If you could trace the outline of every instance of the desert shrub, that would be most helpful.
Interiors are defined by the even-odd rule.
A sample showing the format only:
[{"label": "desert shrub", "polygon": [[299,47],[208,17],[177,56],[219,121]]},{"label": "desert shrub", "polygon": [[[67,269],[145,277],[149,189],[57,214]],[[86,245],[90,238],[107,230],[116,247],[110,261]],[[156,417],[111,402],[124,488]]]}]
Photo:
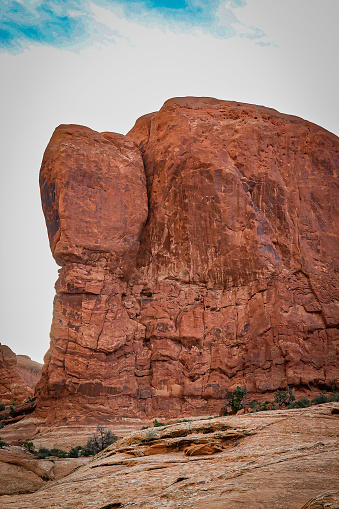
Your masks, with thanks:
[{"label": "desert shrub", "polygon": [[106,429],[98,424],[96,433],[91,437],[87,440],[86,448],[90,455],[94,455],[98,453],[104,449],[118,440],[118,437],[110,430]]},{"label": "desert shrub", "polygon": [[81,450],[80,455],[86,457],[90,456],[92,453],[85,447],[81,447]]},{"label": "desert shrub", "polygon": [[29,452],[33,452],[35,448],[34,443],[32,441],[26,440],[23,445],[24,448]]},{"label": "desert shrub", "polygon": [[277,390],[275,393],[275,397],[274,401],[280,406],[283,405],[287,406],[291,404],[295,399],[295,397],[291,388],[287,387],[287,391],[281,390]]},{"label": "desert shrub", "polygon": [[16,412],[13,404],[12,403],[9,407],[9,414],[11,417],[15,417],[16,416]]},{"label": "desert shrub", "polygon": [[168,424],[161,422],[160,422],[156,419],[154,419],[153,423],[153,427],[157,427],[164,426],[168,425]]},{"label": "desert shrub", "polygon": [[81,456],[82,446],[77,446],[72,448],[71,448],[68,454],[68,457],[73,458],[78,458],[80,454]]},{"label": "desert shrub", "polygon": [[50,450],[50,456],[54,456],[56,457],[63,458],[67,457],[67,455],[66,451],[60,449],[54,448]]},{"label": "desert shrub", "polygon": [[50,450],[46,448],[41,448],[37,451],[36,456],[40,459],[44,459],[49,456],[50,456]]},{"label": "desert shrub", "polygon": [[327,399],[329,403],[330,402],[339,402],[339,393],[337,392],[333,392],[335,393],[330,394]]},{"label": "desert shrub", "polygon": [[5,409],[5,403],[1,402],[0,403],[0,411],[6,410]]},{"label": "desert shrub", "polygon": [[226,392],[226,403],[224,407],[225,413],[227,413],[227,406],[230,406],[233,414],[237,413],[241,408],[244,408],[243,400],[247,393],[247,392],[246,388],[238,386],[237,386],[235,390],[232,392]]},{"label": "desert shrub", "polygon": [[327,398],[325,394],[323,393],[319,395],[312,399],[312,404],[316,405],[320,404],[325,403],[327,402]]},{"label": "desert shrub", "polygon": [[288,405],[287,409],[288,408],[306,408],[310,406],[311,405],[310,401],[306,398],[302,398],[299,400],[297,400]]}]

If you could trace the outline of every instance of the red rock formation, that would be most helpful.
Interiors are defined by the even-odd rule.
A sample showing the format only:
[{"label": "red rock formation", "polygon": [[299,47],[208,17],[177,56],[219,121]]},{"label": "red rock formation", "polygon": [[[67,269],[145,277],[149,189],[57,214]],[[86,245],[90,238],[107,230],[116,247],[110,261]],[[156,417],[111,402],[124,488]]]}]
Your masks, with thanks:
[{"label": "red rock formation", "polygon": [[20,375],[17,365],[17,357],[8,346],[0,344],[0,402],[10,405],[13,399],[15,403],[21,403],[30,396],[33,396],[33,390],[24,380]]},{"label": "red rock formation", "polygon": [[[261,107],[207,98],[178,98],[167,101],[159,112],[140,118],[127,136],[106,133],[100,134],[80,126],[61,126],[56,130],[45,153],[41,171],[42,200],[53,255],[62,267],[56,289],[50,349],[38,391],[40,413],[55,409],[58,416],[74,414],[166,415],[219,410],[226,391],[242,385],[255,395],[292,385],[297,390],[328,386],[338,379],[337,360],[338,324],[338,205],[337,172],[339,165],[339,145],[337,137],[314,124]],[[146,180],[148,197],[147,217]]]},{"label": "red rock formation", "polygon": [[29,356],[25,355],[17,355],[17,370],[20,376],[31,389],[34,390],[36,385],[40,378],[42,369],[42,364],[32,360]]}]

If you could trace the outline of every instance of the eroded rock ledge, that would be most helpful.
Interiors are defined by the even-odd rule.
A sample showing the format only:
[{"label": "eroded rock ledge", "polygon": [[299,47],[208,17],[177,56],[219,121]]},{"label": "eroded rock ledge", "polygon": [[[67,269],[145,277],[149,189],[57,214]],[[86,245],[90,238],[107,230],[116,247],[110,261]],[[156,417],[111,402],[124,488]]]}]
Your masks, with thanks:
[{"label": "eroded rock ledge", "polygon": [[338,377],[337,363],[338,321],[338,197],[339,138],[312,123],[262,107],[207,98],[178,98],[167,101],[159,111],[140,118],[127,136],[111,133],[98,133],[82,126],[58,126],[44,154],[40,177],[42,201],[53,256],[61,268],[56,290],[50,347],[37,391],[39,412],[54,420],[80,416],[171,416],[219,411],[225,392],[243,384],[255,396],[291,385],[297,390],[330,387]]}]

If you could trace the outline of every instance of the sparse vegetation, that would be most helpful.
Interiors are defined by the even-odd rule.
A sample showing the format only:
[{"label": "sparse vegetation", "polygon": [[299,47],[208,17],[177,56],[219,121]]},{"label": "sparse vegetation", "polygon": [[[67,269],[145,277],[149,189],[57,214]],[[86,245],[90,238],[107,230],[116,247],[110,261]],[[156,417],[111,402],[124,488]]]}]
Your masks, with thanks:
[{"label": "sparse vegetation", "polygon": [[153,427],[157,427],[164,426],[168,425],[168,424],[161,422],[160,422],[156,419],[154,419],[153,423]]},{"label": "sparse vegetation", "polygon": [[78,446],[71,448],[68,454],[68,457],[73,458],[78,458],[81,454],[82,448],[83,450],[82,446]]},{"label": "sparse vegetation", "polygon": [[13,404],[12,403],[9,407],[9,414],[11,418],[12,416],[12,418],[16,416],[16,412]]},{"label": "sparse vegetation", "polygon": [[1,436],[0,439],[0,449],[1,449],[8,445],[4,440],[2,440]]},{"label": "sparse vegetation", "polygon": [[310,406],[312,406],[311,405],[310,401],[306,398],[302,398],[299,400],[293,401],[292,403],[287,406],[287,408],[306,408]]},{"label": "sparse vegetation", "polygon": [[67,452],[61,449],[55,448],[54,448],[50,450],[50,455],[55,457],[64,458],[65,458],[69,456]]},{"label": "sparse vegetation", "polygon": [[34,443],[32,441],[26,440],[23,445],[24,448],[29,452],[33,452],[35,448]]},{"label": "sparse vegetation", "polygon": [[243,401],[247,393],[247,391],[245,387],[243,387],[237,386],[235,390],[232,392],[226,392],[226,402],[223,410],[226,415],[228,414],[228,409],[229,405],[231,408],[231,412],[232,414],[236,414],[240,409],[245,408],[245,403],[244,405]]},{"label": "sparse vegetation", "polygon": [[5,409],[5,402],[4,404],[1,400],[0,405],[0,411],[6,410]]},{"label": "sparse vegetation", "polygon": [[[232,392],[226,393],[226,402],[222,410],[222,415],[236,414],[241,408],[247,408],[248,406],[250,412],[257,412],[271,410],[276,410],[285,408],[290,409],[306,408],[312,405],[316,405],[328,402],[339,402],[339,392],[335,392],[336,386],[332,387],[332,392],[326,394],[324,391],[319,395],[312,399],[312,401],[304,397],[298,400],[296,400],[293,390],[289,387],[284,390],[277,390],[274,394],[274,401],[261,401],[253,400],[246,404],[244,400],[247,393],[245,388],[237,386],[237,388]],[[231,412],[229,411],[229,407],[231,408]]]},{"label": "sparse vegetation", "polygon": [[287,391],[281,390],[277,390],[275,393],[275,397],[274,401],[279,405],[277,406],[281,406],[283,405],[287,407],[295,400],[295,397],[291,388],[287,387]]},{"label": "sparse vegetation", "polygon": [[49,449],[45,448],[41,448],[34,454],[40,459],[44,459],[49,456],[51,456],[51,453]]},{"label": "sparse vegetation", "polygon": [[91,437],[87,440],[86,449],[89,453],[89,455],[94,455],[98,453],[104,449],[118,440],[118,437],[110,430],[106,429],[98,424],[96,433]]},{"label": "sparse vegetation", "polygon": [[118,437],[114,435],[112,431],[108,430],[101,426],[98,426],[95,434],[87,440],[87,446],[75,446],[68,452],[58,448],[54,448],[50,449],[43,447],[36,451],[33,442],[27,439],[23,445],[26,450],[34,454],[38,459],[44,459],[48,457],[67,458],[77,458],[81,456],[87,457],[91,455],[94,455],[103,450],[116,441]]},{"label": "sparse vegetation", "polygon": [[312,398],[312,404],[316,405],[320,404],[325,403],[327,402],[327,398],[325,393],[324,392],[314,398],[313,400]]}]

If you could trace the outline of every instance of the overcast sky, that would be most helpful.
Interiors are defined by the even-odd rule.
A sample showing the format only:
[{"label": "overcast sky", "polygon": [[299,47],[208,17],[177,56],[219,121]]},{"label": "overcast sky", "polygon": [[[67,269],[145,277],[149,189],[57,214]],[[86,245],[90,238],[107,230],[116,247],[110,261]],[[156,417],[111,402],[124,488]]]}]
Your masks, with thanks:
[{"label": "overcast sky", "polygon": [[74,0],[24,0],[18,1],[2,0],[0,4],[1,134],[1,266],[2,274],[0,343],[8,345],[16,354],[26,354],[40,362],[48,349],[55,281],[57,277],[57,267],[50,253],[45,225],[40,203],[38,176],[44,150],[55,127],[61,123],[82,124],[99,131],[127,132],[139,116],[158,109],[170,97],[190,95],[207,96],[265,105],[310,120],[339,135],[338,80],[338,38],[339,0],[94,0],[90,1]]}]

